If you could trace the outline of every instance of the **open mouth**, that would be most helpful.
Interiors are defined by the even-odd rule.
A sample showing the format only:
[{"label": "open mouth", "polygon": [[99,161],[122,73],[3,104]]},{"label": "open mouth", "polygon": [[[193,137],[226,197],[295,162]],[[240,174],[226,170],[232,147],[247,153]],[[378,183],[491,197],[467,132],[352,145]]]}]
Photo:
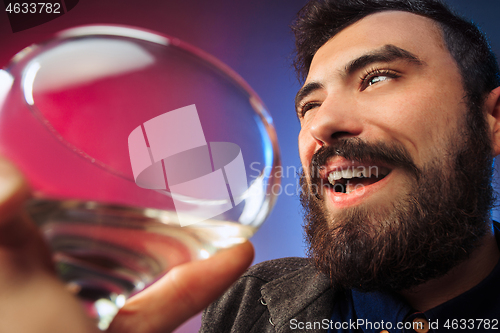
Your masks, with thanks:
[{"label": "open mouth", "polygon": [[335,168],[326,174],[327,186],[331,187],[334,192],[348,194],[356,190],[358,190],[371,185],[385,178],[391,171],[389,168],[380,166],[363,166],[352,166],[342,169]]}]

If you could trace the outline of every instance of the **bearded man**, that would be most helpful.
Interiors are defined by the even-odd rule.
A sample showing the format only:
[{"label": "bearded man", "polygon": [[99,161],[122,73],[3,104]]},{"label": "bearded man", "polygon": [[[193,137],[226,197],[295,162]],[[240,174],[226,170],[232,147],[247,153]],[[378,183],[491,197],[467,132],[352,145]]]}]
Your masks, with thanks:
[{"label": "bearded man", "polygon": [[489,217],[494,199],[491,184],[493,157],[500,153],[500,97],[498,66],[485,38],[474,24],[457,16],[440,2],[432,0],[312,0],[302,9],[294,26],[297,47],[296,68],[304,83],[296,98],[296,111],[301,124],[299,151],[303,167],[301,200],[304,207],[310,258],[287,258],[259,264],[250,269],[228,292],[205,311],[202,332],[401,332],[442,332],[450,330],[484,332],[500,328],[500,263],[500,230]]},{"label": "bearded man", "polygon": [[[259,264],[250,269],[220,298],[205,311],[201,331],[206,332],[391,332],[442,332],[453,331],[488,332],[499,329],[500,299],[500,228],[489,218],[494,196],[491,184],[493,158],[500,153],[500,87],[498,65],[484,37],[473,24],[457,16],[436,0],[311,0],[299,14],[295,26],[297,53],[296,69],[304,84],[296,96],[296,110],[300,121],[299,150],[304,171],[301,179],[306,233],[310,248],[310,258],[287,258]],[[54,275],[49,254],[38,231],[22,209],[30,193],[21,175],[12,164],[0,158],[0,315],[2,332],[96,332],[96,327],[85,316],[80,306]],[[210,303],[238,278],[252,260],[253,247],[247,242],[206,260],[178,266],[152,286],[128,301],[115,318],[108,332],[133,333],[169,332]]]}]

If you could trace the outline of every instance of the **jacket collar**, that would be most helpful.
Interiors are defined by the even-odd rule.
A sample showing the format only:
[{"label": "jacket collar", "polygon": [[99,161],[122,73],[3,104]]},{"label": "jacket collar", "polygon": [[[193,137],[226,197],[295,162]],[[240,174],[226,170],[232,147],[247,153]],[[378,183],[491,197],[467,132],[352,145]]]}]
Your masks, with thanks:
[{"label": "jacket collar", "polygon": [[298,270],[283,276],[264,285],[261,289],[262,298],[268,308],[270,315],[270,320],[275,327],[277,332],[292,332],[290,320],[295,319],[299,322],[312,322],[330,318],[333,304],[333,292],[330,281],[327,277],[316,270],[312,263]]}]

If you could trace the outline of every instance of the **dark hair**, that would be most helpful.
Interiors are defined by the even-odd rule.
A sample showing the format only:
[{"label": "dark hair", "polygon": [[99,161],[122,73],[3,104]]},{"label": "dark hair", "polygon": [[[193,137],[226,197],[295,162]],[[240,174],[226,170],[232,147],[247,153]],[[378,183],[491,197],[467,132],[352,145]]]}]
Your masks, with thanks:
[{"label": "dark hair", "polygon": [[464,88],[469,106],[480,107],[488,93],[500,84],[498,64],[486,38],[476,25],[452,12],[448,7],[438,0],[311,0],[298,14],[297,19],[292,27],[296,40],[296,54],[294,65],[300,81],[304,81],[306,77],[314,55],[320,47],[335,35],[348,26],[373,13],[390,10],[396,10],[408,12],[427,17],[434,20],[441,29],[445,43],[450,53],[457,63],[461,74]]}]

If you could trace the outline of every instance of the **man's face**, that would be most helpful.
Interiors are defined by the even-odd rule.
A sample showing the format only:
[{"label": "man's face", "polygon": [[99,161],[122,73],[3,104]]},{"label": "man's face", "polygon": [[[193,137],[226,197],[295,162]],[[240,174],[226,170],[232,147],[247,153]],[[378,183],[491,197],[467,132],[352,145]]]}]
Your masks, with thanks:
[{"label": "man's face", "polygon": [[[456,131],[467,110],[459,72],[456,64],[444,45],[439,30],[430,19],[404,12],[383,12],[368,16],[342,31],[320,48],[314,57],[304,87],[314,87],[298,103],[298,110],[301,123],[301,131],[299,137],[299,150],[302,164],[307,174],[314,153],[323,146],[327,146],[343,138],[355,137],[367,142],[383,142],[389,145],[402,145],[410,154],[415,164],[419,167],[432,160],[439,159],[450,135]],[[391,205],[393,200],[408,192],[406,171],[389,165],[366,165],[339,158],[328,160],[325,172],[346,170],[354,165],[356,170],[378,172],[380,177],[390,171],[384,179],[374,183],[369,182],[348,194],[325,190],[325,204],[332,215],[348,207],[361,206],[372,208]]]},{"label": "man's face", "polygon": [[[476,144],[466,123],[469,111],[458,67],[444,44],[439,28],[430,19],[404,12],[383,12],[368,16],[340,32],[319,49],[314,57],[304,86],[297,95],[297,109],[301,123],[299,150],[309,191],[305,196],[309,218],[308,235],[313,254],[331,277],[350,287],[358,286],[365,289],[403,289],[441,275],[466,257],[459,248],[471,252],[478,238],[487,232],[487,204],[478,210],[477,205],[468,207],[470,199],[477,200],[483,191],[489,197],[487,172],[480,175],[475,169],[487,169],[492,148]],[[465,217],[462,211],[474,211],[474,216]],[[479,135],[489,135],[484,126]],[[475,188],[469,192],[467,185]]]}]

